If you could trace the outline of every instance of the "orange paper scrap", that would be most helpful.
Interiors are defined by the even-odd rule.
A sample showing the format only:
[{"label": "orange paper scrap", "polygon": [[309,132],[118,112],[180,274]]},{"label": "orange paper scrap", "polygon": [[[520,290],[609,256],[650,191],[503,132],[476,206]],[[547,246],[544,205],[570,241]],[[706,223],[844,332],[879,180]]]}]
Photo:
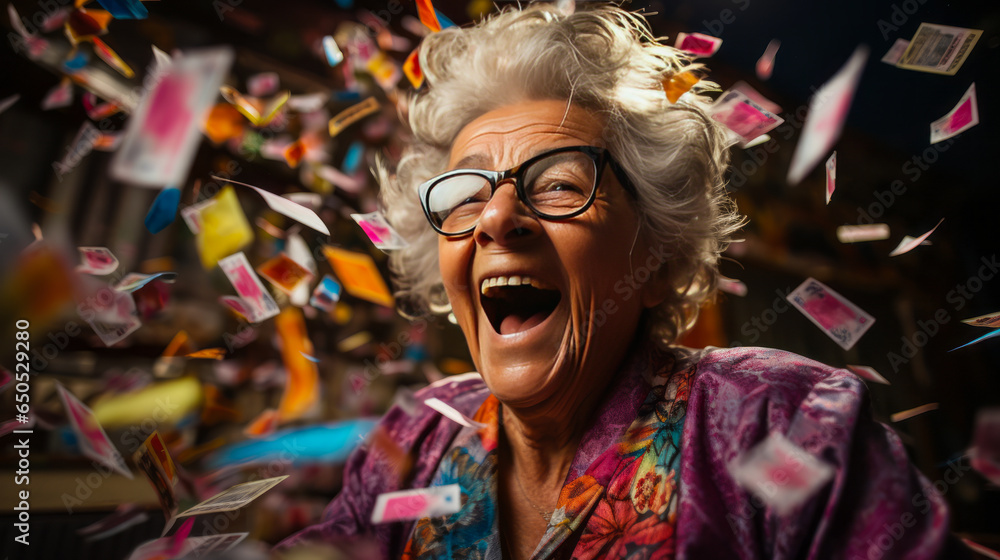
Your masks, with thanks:
[{"label": "orange paper scrap", "polygon": [[190,353],[185,356],[188,358],[222,360],[226,353],[226,349],[219,347],[213,347]]},{"label": "orange paper scrap", "polygon": [[674,75],[662,82],[663,88],[666,94],[668,100],[672,103],[676,103],[679,98],[693,87],[700,80],[692,71],[688,71]]},{"label": "orange paper scrap", "polygon": [[312,355],[314,351],[301,311],[294,307],[287,307],[276,317],[275,324],[281,343],[282,358],[287,371],[287,379],[285,389],[278,410],[281,421],[289,421],[300,417],[311,409],[318,400],[318,369],[315,363],[306,358],[303,354]]},{"label": "orange paper scrap", "polygon": [[439,32],[442,28],[434,9],[431,0],[416,0],[418,15],[421,22],[433,32]]},{"label": "orange paper scrap", "polygon": [[409,54],[403,65],[403,71],[415,89],[419,89],[422,85],[424,81],[424,76],[420,67],[419,60],[419,47]]},{"label": "orange paper scrap", "polygon": [[392,307],[394,300],[384,280],[378,270],[373,259],[367,254],[352,252],[324,245],[323,252],[344,288],[353,296],[381,305]]}]

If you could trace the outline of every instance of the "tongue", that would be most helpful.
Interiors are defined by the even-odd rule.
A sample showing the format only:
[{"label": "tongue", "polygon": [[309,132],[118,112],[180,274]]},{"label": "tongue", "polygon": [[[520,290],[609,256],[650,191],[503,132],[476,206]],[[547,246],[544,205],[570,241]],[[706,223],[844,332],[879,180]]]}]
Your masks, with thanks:
[{"label": "tongue", "polygon": [[530,329],[538,325],[546,318],[547,314],[542,312],[538,312],[525,319],[520,315],[513,313],[504,318],[500,326],[500,335],[512,334]]}]

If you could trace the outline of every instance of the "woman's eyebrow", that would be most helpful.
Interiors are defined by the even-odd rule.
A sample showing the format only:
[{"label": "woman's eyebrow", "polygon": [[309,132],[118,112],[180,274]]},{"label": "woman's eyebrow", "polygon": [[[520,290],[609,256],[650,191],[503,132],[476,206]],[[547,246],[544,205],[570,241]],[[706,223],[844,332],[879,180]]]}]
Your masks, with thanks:
[{"label": "woman's eyebrow", "polygon": [[484,169],[489,169],[492,159],[482,154],[476,154],[467,155],[457,162],[453,169],[471,168]]}]

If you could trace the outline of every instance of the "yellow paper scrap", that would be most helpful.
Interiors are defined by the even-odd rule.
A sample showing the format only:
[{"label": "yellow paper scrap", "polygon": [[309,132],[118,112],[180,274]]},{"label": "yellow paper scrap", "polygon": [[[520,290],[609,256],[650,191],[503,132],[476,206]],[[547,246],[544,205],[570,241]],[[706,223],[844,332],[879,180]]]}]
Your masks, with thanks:
[{"label": "yellow paper scrap", "polygon": [[196,238],[196,242],[203,266],[207,269],[214,267],[219,260],[237,252],[253,241],[254,237],[253,230],[242,209],[234,189],[231,185],[227,185],[212,199],[214,202],[201,208],[199,214],[201,228]]}]

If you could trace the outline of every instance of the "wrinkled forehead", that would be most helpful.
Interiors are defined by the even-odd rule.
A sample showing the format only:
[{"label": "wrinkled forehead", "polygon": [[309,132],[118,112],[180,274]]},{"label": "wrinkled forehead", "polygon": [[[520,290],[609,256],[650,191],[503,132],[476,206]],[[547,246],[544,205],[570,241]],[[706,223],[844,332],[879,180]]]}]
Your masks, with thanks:
[{"label": "wrinkled forehead", "polygon": [[448,169],[475,168],[498,171],[509,169],[542,152],[559,147],[585,145],[603,145],[604,124],[602,119],[589,110],[563,100],[524,101],[487,112],[475,119],[461,129],[452,145],[449,156]]}]

